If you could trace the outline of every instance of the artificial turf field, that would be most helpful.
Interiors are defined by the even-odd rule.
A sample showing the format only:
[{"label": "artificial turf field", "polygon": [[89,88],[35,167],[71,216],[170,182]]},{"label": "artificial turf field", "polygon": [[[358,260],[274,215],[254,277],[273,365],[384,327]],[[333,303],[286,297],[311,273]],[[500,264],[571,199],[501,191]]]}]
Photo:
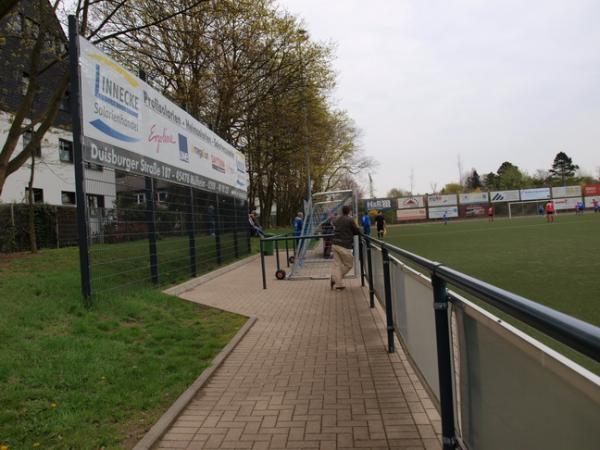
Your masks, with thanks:
[{"label": "artificial turf field", "polygon": [[486,219],[452,220],[446,225],[439,222],[390,226],[385,237],[386,241],[430,259],[435,260],[460,271],[600,327],[600,215],[587,211],[584,215],[562,214],[556,217],[554,223],[546,223],[545,217],[503,218],[490,222]]}]

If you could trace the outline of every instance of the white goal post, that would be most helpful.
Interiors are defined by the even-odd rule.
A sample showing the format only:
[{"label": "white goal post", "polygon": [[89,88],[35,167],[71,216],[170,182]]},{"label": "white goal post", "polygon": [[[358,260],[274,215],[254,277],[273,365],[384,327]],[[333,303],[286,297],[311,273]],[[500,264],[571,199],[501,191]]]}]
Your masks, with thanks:
[{"label": "white goal post", "polygon": [[[542,199],[538,200],[522,201],[508,202],[508,216],[511,220],[513,216],[513,207],[516,205],[521,205],[522,210],[523,214],[521,215],[537,215],[539,214],[538,210],[540,205],[544,208],[544,214],[545,212],[545,206],[548,201],[553,201],[550,199]],[[524,205],[528,204],[535,204],[534,214],[524,214]],[[557,212],[555,208],[555,215]]]}]

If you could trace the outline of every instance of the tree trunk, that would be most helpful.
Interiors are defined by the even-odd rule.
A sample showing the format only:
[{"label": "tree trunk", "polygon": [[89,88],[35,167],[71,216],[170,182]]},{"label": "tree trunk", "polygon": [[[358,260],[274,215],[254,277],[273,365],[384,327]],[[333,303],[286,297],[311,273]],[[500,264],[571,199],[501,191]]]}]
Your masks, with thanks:
[{"label": "tree trunk", "polygon": [[31,158],[31,168],[29,181],[28,186],[28,222],[29,232],[30,248],[32,253],[37,253],[37,243],[35,225],[35,213],[34,200],[33,187],[35,167],[35,155],[36,154],[32,153]]}]

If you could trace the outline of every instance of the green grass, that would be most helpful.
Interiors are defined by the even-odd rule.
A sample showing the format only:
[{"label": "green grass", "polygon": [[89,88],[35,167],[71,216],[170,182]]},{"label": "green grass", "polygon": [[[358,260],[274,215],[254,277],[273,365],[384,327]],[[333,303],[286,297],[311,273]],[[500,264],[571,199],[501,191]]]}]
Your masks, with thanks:
[{"label": "green grass", "polygon": [[497,219],[492,224],[486,220],[451,221],[447,226],[440,222],[390,227],[385,239],[391,243],[430,259],[438,261],[465,273],[600,327],[600,303],[598,299],[600,276],[600,214],[588,213],[582,216],[564,214],[557,217],[555,223],[546,223],[545,218],[535,217],[512,219]]},{"label": "green grass", "polygon": [[38,255],[0,256],[0,416],[0,445],[8,445],[10,449],[27,449],[38,443],[41,448],[63,449],[82,448],[130,448],[202,371],[245,322],[244,317],[192,304],[163,294],[150,288],[142,287],[128,293],[116,292],[99,300],[90,311],[82,306],[79,288],[78,248],[44,250]]}]

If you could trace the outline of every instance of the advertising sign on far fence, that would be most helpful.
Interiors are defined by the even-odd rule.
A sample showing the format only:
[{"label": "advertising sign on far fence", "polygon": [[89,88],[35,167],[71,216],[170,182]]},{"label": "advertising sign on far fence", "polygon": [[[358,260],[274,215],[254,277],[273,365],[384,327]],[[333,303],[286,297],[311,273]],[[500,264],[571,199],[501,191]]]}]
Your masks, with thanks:
[{"label": "advertising sign on far fence", "polygon": [[506,202],[519,201],[520,199],[520,194],[519,190],[506,190],[504,191],[494,191],[490,192],[490,199],[492,203],[502,202]]},{"label": "advertising sign on far fence", "polygon": [[457,205],[457,194],[447,194],[443,195],[439,194],[431,194],[433,195],[428,195],[427,199],[429,207],[444,206]]},{"label": "advertising sign on far fence", "polygon": [[472,193],[463,193],[459,194],[459,204],[463,205],[465,204],[488,203],[488,192],[474,192]]},{"label": "advertising sign on far fence", "polygon": [[423,208],[425,205],[423,196],[410,196],[408,197],[402,197],[397,199],[397,209]]},{"label": "advertising sign on far fence", "polygon": [[553,202],[556,210],[574,210],[577,204],[581,199],[576,197],[572,197],[570,198],[557,198],[553,199]]},{"label": "advertising sign on far fence", "polygon": [[436,207],[428,209],[428,213],[429,219],[439,219],[443,218],[445,212],[447,213],[447,217],[452,218],[458,217],[458,206],[450,206],[448,207]]},{"label": "advertising sign on far fence", "polygon": [[581,186],[565,186],[561,187],[552,187],[552,198],[575,197],[581,197],[582,193]]},{"label": "advertising sign on far fence", "polygon": [[406,209],[402,210],[400,209],[396,211],[396,216],[398,221],[421,220],[427,219],[427,213],[425,208],[418,208],[416,209]]},{"label": "advertising sign on far fence", "polygon": [[389,198],[377,198],[373,199],[365,199],[365,208],[367,211],[378,210],[385,211],[390,210],[394,208],[394,203],[393,199]]},{"label": "advertising sign on far fence", "polygon": [[147,84],[127,71],[86,40],[79,37],[80,52],[81,98],[83,133],[83,157],[87,161],[125,171],[157,178],[206,190],[245,198],[248,180],[244,155]]},{"label": "advertising sign on far fence", "polygon": [[466,205],[459,205],[459,212],[461,217],[480,217],[486,215],[487,213],[488,204],[470,204]]},{"label": "advertising sign on far fence", "polygon": [[540,188],[522,189],[520,192],[521,200],[524,201],[534,200],[547,199],[551,199],[550,188],[546,187],[542,187],[544,188]]},{"label": "advertising sign on far fence", "polygon": [[585,185],[583,188],[583,195],[587,197],[590,196],[600,196],[600,184],[593,184],[589,185]]},{"label": "advertising sign on far fence", "polygon": [[585,197],[584,199],[586,208],[593,208],[597,205],[600,205],[600,195],[596,195],[598,196],[593,196]]}]

